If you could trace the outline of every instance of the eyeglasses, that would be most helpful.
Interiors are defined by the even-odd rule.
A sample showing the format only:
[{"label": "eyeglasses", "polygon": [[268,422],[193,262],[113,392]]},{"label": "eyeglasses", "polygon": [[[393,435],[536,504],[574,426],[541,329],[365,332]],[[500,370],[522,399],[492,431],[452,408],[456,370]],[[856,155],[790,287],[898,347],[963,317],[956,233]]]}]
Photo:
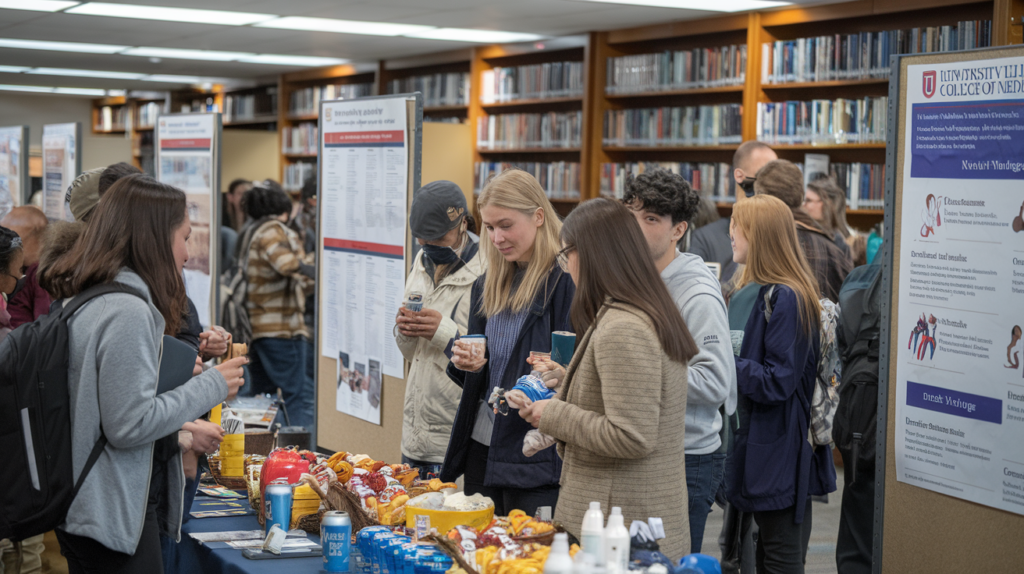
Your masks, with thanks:
[{"label": "eyeglasses", "polygon": [[569,272],[568,257],[568,253],[576,248],[572,246],[568,246],[563,249],[556,254],[556,260],[558,264],[562,271],[567,273]]}]

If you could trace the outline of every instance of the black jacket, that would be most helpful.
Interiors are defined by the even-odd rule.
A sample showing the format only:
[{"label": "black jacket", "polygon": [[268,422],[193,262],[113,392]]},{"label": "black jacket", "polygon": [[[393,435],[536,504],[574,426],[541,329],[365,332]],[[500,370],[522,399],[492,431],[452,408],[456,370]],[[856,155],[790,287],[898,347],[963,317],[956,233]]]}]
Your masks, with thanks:
[{"label": "black jacket", "polygon": [[[523,455],[522,450],[525,434],[534,428],[519,416],[516,411],[506,416],[495,416],[487,462],[485,485],[493,487],[532,488],[559,484],[562,463],[554,448],[548,448],[530,457]],[[575,291],[575,286],[570,276],[555,265],[548,276],[545,288],[538,292],[524,323],[501,381],[502,388],[511,389],[520,377],[529,373],[531,369],[526,361],[531,351],[550,352],[552,331],[572,331],[569,320],[569,310]],[[453,481],[463,474],[466,466],[466,456],[480,401],[490,396],[489,363],[476,373],[464,372],[449,364],[447,374],[463,391],[441,473],[441,480],[448,482]],[[487,317],[482,314],[482,295],[485,275],[474,282],[471,292],[471,305],[467,334],[482,334],[486,332]]]}]

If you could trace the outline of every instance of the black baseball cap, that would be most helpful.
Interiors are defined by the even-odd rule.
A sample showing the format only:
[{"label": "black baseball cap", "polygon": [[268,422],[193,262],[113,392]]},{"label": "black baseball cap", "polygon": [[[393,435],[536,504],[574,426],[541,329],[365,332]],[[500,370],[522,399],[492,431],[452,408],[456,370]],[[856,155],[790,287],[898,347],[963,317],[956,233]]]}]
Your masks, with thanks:
[{"label": "black baseball cap", "polygon": [[438,240],[451,230],[459,225],[467,213],[467,206],[464,194],[457,184],[446,180],[440,180],[426,184],[414,193],[409,219],[411,231],[414,237],[428,241]]}]

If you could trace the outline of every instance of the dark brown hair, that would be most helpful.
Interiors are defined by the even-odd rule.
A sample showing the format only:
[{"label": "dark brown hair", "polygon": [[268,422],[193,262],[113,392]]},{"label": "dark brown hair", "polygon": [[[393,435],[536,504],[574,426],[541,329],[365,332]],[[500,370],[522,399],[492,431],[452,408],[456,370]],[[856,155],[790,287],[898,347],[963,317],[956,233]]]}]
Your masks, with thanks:
[{"label": "dark brown hair", "polygon": [[653,324],[662,348],[671,359],[686,364],[699,350],[655,266],[649,247],[635,218],[626,207],[613,199],[599,198],[584,202],[571,212],[564,222],[560,236],[565,248],[575,248],[579,269],[575,294],[570,310],[570,319],[577,333],[585,332],[593,322],[608,297],[614,303],[624,303],[638,308],[646,314]]},{"label": "dark brown hair", "polygon": [[40,285],[55,298],[72,297],[92,286],[112,282],[123,267],[127,267],[139,275],[147,285],[152,301],[165,320],[165,334],[176,335],[187,310],[186,293],[181,270],[177,269],[173,256],[173,234],[186,218],[186,196],[181,190],[159,182],[142,173],[117,180],[102,198],[90,218],[89,224],[72,248],[49,266],[40,277]]},{"label": "dark brown hair", "polygon": [[143,173],[141,170],[130,164],[123,162],[118,162],[107,167],[100,175],[97,190],[99,197],[102,197],[110,188],[118,180],[128,176]]},{"label": "dark brown hair", "polygon": [[788,160],[773,160],[764,165],[757,173],[754,188],[756,194],[765,194],[773,196],[783,201],[790,209],[795,210],[801,208],[805,197],[803,178],[803,174],[797,166]]}]

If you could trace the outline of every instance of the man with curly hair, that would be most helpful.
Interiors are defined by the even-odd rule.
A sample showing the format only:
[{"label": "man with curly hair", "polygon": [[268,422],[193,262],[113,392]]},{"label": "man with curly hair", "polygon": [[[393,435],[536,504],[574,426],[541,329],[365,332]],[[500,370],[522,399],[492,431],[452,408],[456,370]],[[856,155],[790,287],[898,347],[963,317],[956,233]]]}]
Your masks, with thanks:
[{"label": "man with curly hair", "polygon": [[719,434],[723,426],[722,406],[728,415],[735,411],[737,399],[736,376],[726,307],[718,280],[699,256],[680,252],[676,247],[699,208],[699,196],[682,176],[657,168],[631,179],[626,184],[623,202],[634,214],[648,242],[655,264],[698,346],[699,352],[689,361],[684,443],[691,541],[691,552],[700,552],[706,520],[724,475],[726,454]]}]

